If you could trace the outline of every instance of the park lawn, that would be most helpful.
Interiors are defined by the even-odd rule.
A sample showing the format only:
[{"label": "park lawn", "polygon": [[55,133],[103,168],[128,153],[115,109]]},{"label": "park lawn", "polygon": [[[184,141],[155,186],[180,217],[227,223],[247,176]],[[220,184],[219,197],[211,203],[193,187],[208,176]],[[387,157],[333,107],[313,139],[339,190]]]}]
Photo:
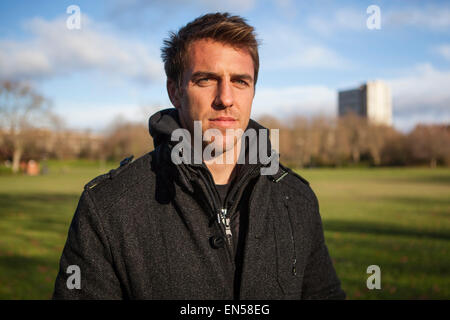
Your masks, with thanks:
[{"label": "park lawn", "polygon": [[[309,181],[318,198],[325,231],[326,243],[343,287],[350,299],[450,299],[450,169],[406,168],[367,168],[365,169],[304,169],[296,171]],[[366,284],[368,276],[366,272],[368,265],[378,265],[381,270],[381,290],[368,290]]]},{"label": "park lawn", "polygon": [[67,236],[68,229],[84,185],[94,177],[109,170],[111,165],[100,164],[77,161],[78,162],[49,163],[49,174],[40,176],[10,175],[0,176],[0,299],[47,299],[51,298],[54,282],[57,274],[59,261]]},{"label": "park lawn", "polygon": [[[323,220],[327,245],[343,287],[350,299],[427,299],[450,298],[450,184],[450,169],[402,168],[366,168],[362,169],[302,169],[297,171],[309,181],[319,200],[320,210]],[[106,172],[112,165],[84,162],[49,163],[49,174],[37,177],[0,175],[0,299],[47,299],[51,297],[59,260],[67,235],[68,228],[84,184],[97,175]],[[381,267],[381,290],[368,290],[366,286],[366,268],[373,264]]]}]

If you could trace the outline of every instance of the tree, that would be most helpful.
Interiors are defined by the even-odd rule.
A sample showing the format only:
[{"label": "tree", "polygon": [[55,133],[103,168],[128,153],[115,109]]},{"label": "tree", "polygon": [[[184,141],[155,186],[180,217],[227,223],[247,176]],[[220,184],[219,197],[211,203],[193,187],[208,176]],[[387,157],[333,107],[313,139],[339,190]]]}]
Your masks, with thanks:
[{"label": "tree", "polygon": [[153,144],[148,132],[146,125],[138,123],[134,123],[117,118],[109,125],[109,129],[106,134],[104,142],[102,147],[103,151],[102,153],[105,159],[110,160],[121,160],[125,157],[132,155],[136,158],[145,154],[153,149]]},{"label": "tree", "polygon": [[367,148],[372,160],[373,165],[378,166],[381,164],[381,158],[382,154],[381,153],[385,144],[386,140],[387,133],[390,128],[386,126],[382,125],[374,124],[370,124],[367,128]]},{"label": "tree", "polygon": [[290,156],[291,156],[290,163],[301,168],[305,166],[310,164],[311,160],[311,143],[312,139],[309,139],[310,130],[309,127],[309,123],[306,117],[298,116],[293,116],[289,122],[290,132],[288,132],[287,137],[290,141],[291,145],[291,149]]},{"label": "tree", "polygon": [[411,151],[412,161],[422,163],[427,162],[432,169],[439,164],[447,164],[450,157],[450,125],[430,125],[418,124],[408,136],[408,146]]},{"label": "tree", "polygon": [[27,141],[34,138],[30,135],[31,129],[39,125],[46,125],[51,118],[50,105],[48,100],[33,90],[31,86],[25,83],[10,81],[4,81],[0,83],[0,128],[5,134],[11,146],[12,152],[12,169],[14,173],[18,172],[20,161],[24,152]]},{"label": "tree", "polygon": [[381,151],[381,161],[383,165],[394,165],[392,166],[406,165],[410,164],[411,160],[410,150],[408,149],[407,136],[392,127],[387,129],[385,133],[385,143]]},{"label": "tree", "polygon": [[347,137],[350,149],[352,161],[356,163],[360,162],[361,156],[367,149],[367,125],[368,127],[367,120],[351,112],[346,115],[339,118],[339,126],[342,131]]}]

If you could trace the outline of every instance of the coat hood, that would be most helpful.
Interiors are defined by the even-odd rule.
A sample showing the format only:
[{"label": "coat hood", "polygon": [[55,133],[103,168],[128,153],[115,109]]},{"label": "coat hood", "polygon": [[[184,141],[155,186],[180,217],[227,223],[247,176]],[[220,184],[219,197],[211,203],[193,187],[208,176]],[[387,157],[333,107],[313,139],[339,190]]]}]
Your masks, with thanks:
[{"label": "coat hood", "polygon": [[154,147],[156,148],[164,142],[169,142],[172,132],[177,129],[181,127],[177,109],[173,108],[170,108],[159,111],[152,115],[149,119],[149,134],[153,137]]}]

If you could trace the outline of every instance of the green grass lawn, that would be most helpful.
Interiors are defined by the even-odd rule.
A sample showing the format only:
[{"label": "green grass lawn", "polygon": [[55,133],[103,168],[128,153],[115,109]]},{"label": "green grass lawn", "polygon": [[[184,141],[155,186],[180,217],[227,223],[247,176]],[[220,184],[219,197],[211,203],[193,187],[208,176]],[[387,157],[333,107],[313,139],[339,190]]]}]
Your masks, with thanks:
[{"label": "green grass lawn", "polygon": [[[368,168],[366,169],[328,169],[298,170],[299,174],[308,179],[319,200],[320,209],[323,220],[327,245],[343,287],[350,299],[450,299],[450,169],[406,168]],[[366,272],[368,265],[378,265],[381,270],[381,290],[368,290],[366,284],[368,276]]]},{"label": "green grass lawn", "polygon": [[0,299],[47,299],[51,298],[54,283],[58,269],[58,264],[66,239],[69,226],[84,185],[96,176],[106,172],[111,168],[110,164],[98,164],[81,161],[63,163],[49,162],[49,174],[40,176],[10,175],[0,175]]},{"label": "green grass lawn", "polygon": [[[450,169],[402,168],[360,169],[305,169],[297,171],[309,180],[319,200],[321,214],[323,219],[327,244],[343,287],[350,299],[450,299]],[[35,177],[0,174],[0,299],[47,299],[51,297],[59,260],[67,235],[68,228],[84,184],[97,175],[106,172],[112,165],[77,162],[49,163],[50,174]],[[370,290],[366,289],[367,267],[374,264],[381,267],[381,290]]]}]

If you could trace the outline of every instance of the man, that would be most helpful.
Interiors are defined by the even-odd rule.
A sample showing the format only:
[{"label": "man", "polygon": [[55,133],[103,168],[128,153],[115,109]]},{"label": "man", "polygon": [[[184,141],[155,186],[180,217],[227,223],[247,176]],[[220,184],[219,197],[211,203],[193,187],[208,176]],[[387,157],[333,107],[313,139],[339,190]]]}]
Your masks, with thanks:
[{"label": "man", "polygon": [[[54,295],[56,299],[345,299],[325,244],[317,198],[305,180],[280,164],[272,174],[261,174],[272,164],[261,160],[261,154],[272,150],[264,128],[249,118],[259,69],[258,51],[253,28],[240,17],[217,13],[197,18],[166,40],[162,52],[167,78],[167,91],[175,109],[167,109],[153,115],[148,122],[154,141],[155,150],[133,162],[125,161],[121,167],[95,179],[86,185],[75,214],[61,259]],[[196,154],[195,142],[200,129],[201,152],[214,145],[209,157],[200,152],[200,162],[195,162]],[[173,138],[176,131],[184,129],[192,137],[187,145]],[[245,141],[246,132],[257,132],[258,149]],[[211,130],[224,136],[206,137]],[[74,268],[79,268],[79,282],[75,279]],[[278,158],[272,154],[271,163]],[[256,149],[258,154],[256,158],[252,154]]]}]

